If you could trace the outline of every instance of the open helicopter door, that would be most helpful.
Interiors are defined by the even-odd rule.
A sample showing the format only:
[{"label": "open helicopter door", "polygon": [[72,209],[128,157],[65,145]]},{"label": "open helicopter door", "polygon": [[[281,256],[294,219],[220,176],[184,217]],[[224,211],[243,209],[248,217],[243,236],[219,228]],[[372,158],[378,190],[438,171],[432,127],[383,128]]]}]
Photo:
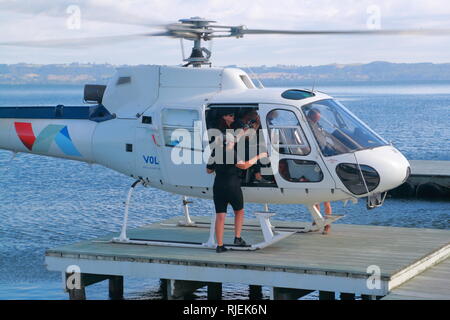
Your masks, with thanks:
[{"label": "open helicopter door", "polygon": [[288,202],[297,203],[305,203],[309,210],[315,223],[314,229],[320,228],[329,222],[335,221],[336,216],[326,221],[322,216],[319,211],[315,209],[314,204],[322,202],[324,198],[329,198],[334,193],[336,186],[335,182],[321,156],[313,137],[307,129],[303,114],[295,106],[283,105],[260,104],[260,116],[266,121],[262,121],[266,141],[268,142],[268,147],[273,173],[277,184],[281,191],[282,195]]}]

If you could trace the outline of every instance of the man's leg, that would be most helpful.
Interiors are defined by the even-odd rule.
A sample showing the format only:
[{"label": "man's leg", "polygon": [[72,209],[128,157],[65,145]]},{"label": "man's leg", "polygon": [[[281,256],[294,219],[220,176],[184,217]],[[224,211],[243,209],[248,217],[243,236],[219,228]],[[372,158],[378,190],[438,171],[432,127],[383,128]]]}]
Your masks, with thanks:
[{"label": "man's leg", "polygon": [[[324,202],[324,210],[326,215],[330,215],[332,214],[332,210],[330,202]],[[326,234],[330,231],[330,225],[326,225],[324,228],[324,229],[323,233]]]},{"label": "man's leg", "polygon": [[241,233],[244,221],[244,209],[240,209],[242,210],[236,210],[234,211],[235,215],[235,237],[239,238],[241,237]]},{"label": "man's leg", "polygon": [[324,202],[324,206],[325,212],[326,215],[330,215],[332,214],[332,210],[330,202]]},{"label": "man's leg", "polygon": [[217,245],[219,246],[223,246],[224,227],[225,221],[226,213],[216,213],[215,229]]}]

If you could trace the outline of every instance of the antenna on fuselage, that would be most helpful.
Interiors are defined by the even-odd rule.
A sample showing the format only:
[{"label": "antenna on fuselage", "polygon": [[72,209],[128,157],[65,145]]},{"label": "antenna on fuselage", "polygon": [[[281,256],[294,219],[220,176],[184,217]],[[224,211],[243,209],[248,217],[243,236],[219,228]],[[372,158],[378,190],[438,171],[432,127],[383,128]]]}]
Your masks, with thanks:
[{"label": "antenna on fuselage", "polygon": [[254,79],[257,81],[258,85],[259,88],[262,89],[264,88],[264,86],[260,80],[257,74],[253,72],[253,71],[248,65],[244,66],[249,70]]},{"label": "antenna on fuselage", "polygon": [[185,57],[184,45],[183,40],[184,39],[180,38],[180,43],[182,56],[182,60],[185,61],[186,58]]}]

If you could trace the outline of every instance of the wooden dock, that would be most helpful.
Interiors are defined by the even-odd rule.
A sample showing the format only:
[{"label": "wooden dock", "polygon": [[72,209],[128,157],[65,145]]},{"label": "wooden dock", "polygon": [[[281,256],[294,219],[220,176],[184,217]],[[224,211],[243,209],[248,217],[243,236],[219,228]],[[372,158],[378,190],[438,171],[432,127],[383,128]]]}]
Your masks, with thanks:
[{"label": "wooden dock", "polygon": [[[352,225],[338,224],[332,226],[332,232],[327,235],[316,233],[297,233],[265,249],[252,252],[234,251],[219,254],[210,249],[167,247],[111,243],[107,242],[116,234],[47,250],[45,259],[48,270],[62,272],[64,279],[69,277],[68,266],[75,266],[81,275],[80,287],[68,289],[72,299],[85,299],[84,286],[106,279],[110,279],[110,297],[120,297],[123,293],[123,276],[159,279],[168,279],[168,297],[181,297],[189,291],[206,285],[211,288],[209,298],[220,299],[221,283],[236,283],[250,285],[252,289],[264,286],[272,287],[272,299],[294,299],[318,289],[322,297],[332,298],[337,291],[351,298],[358,294],[367,297],[384,297],[394,289],[450,256],[450,230],[442,230]],[[129,231],[129,238],[199,242],[206,242],[209,235],[209,228],[168,226],[157,223]],[[261,230],[243,230],[243,238],[253,244],[262,240]],[[272,221],[275,227],[303,227],[303,223]],[[225,243],[231,243],[234,235],[232,229],[225,229]],[[208,217],[193,217],[194,222],[209,223]],[[181,217],[162,222],[166,224],[175,224]],[[257,226],[256,220],[247,220],[246,226]],[[227,220],[227,224],[232,224],[232,220]]]},{"label": "wooden dock", "polygon": [[410,160],[411,168],[411,176],[416,177],[422,176],[423,177],[427,176],[432,177],[430,176],[441,177],[450,177],[450,161],[443,161],[421,160]]},{"label": "wooden dock", "polygon": [[438,264],[403,284],[393,290],[385,297],[382,299],[391,300],[450,300],[450,260],[448,257],[446,260]]}]

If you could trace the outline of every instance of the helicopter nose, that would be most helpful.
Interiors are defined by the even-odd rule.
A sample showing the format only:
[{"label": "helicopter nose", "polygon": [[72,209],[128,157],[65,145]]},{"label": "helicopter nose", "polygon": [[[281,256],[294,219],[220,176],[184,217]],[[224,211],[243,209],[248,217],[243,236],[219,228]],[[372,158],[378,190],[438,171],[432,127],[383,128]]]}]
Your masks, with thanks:
[{"label": "helicopter nose", "polygon": [[408,161],[403,155],[403,154],[393,147],[390,147],[390,149],[385,150],[378,155],[377,156],[377,163],[376,167],[379,173],[380,177],[380,183],[374,192],[384,192],[395,188],[399,186],[405,182],[408,178],[411,172],[410,165]]},{"label": "helicopter nose", "polygon": [[[410,175],[410,165],[408,161],[398,150],[391,146],[355,152],[355,156],[358,164],[342,163],[337,166],[336,171],[341,180],[347,188],[353,193],[357,195],[363,195],[369,192],[384,192],[395,188],[404,183]],[[364,182],[361,178],[361,172],[364,177]]]}]

